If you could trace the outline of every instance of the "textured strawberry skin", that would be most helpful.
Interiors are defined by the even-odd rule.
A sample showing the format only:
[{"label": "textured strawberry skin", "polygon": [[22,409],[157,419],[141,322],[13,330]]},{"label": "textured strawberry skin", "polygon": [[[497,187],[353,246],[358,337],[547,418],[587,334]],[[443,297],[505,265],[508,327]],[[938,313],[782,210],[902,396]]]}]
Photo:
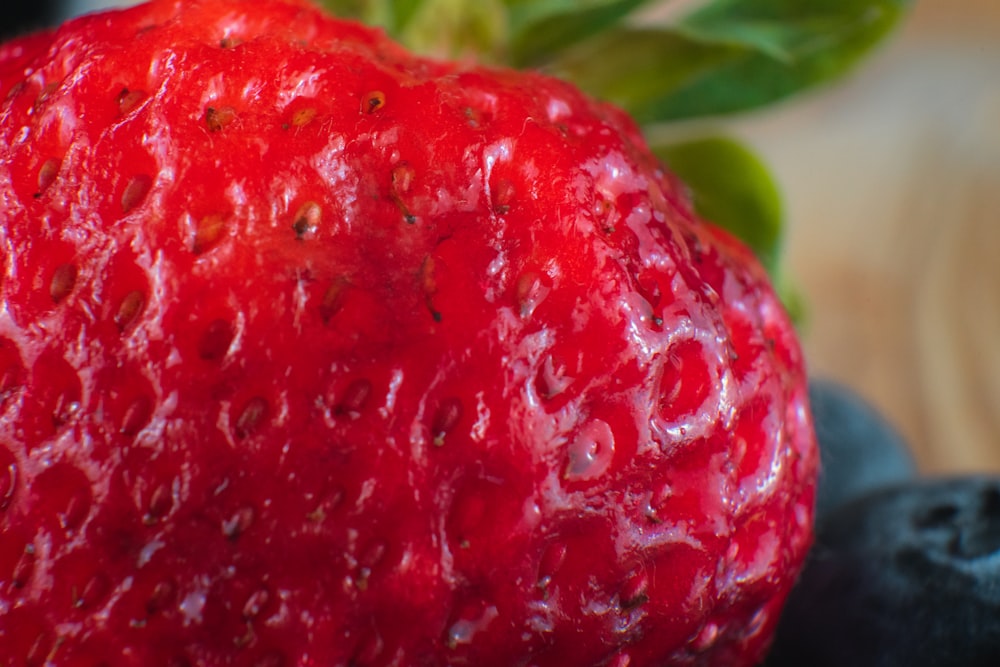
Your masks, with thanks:
[{"label": "textured strawberry skin", "polygon": [[657,164],[624,114],[544,76],[417,60],[367,27],[330,20],[301,2],[167,1],[84,19],[0,46],[0,656],[10,665],[531,666],[753,665],[763,656],[780,608],[810,544],[816,456],[799,343],[761,268],[742,244],[694,217],[682,187]]}]

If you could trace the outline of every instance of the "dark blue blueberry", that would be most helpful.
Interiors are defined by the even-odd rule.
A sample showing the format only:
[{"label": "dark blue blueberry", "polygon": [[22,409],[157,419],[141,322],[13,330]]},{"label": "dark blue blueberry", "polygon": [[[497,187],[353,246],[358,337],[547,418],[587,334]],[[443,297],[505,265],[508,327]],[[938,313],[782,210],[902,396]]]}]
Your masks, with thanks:
[{"label": "dark blue blueberry", "polygon": [[885,485],[910,479],[916,476],[916,466],[904,439],[883,416],[857,394],[848,388],[833,381],[812,379],[809,391],[821,456],[821,468],[817,499],[817,516],[821,518],[841,504]]},{"label": "dark blue blueberry", "polygon": [[16,0],[12,2],[4,3],[3,9],[0,13],[0,39],[5,39],[50,25],[54,21],[57,3],[53,0],[34,0],[30,2],[23,0]]},{"label": "dark blue blueberry", "polygon": [[817,539],[802,577],[789,599],[767,667],[995,667],[1000,664],[1000,478],[969,477],[915,481],[882,489],[840,507],[818,526]]}]

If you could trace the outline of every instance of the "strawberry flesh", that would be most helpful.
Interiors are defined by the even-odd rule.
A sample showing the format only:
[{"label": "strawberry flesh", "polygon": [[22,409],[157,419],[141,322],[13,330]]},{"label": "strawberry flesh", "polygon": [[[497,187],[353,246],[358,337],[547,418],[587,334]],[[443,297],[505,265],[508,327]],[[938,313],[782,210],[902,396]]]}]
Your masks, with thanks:
[{"label": "strawberry flesh", "polygon": [[301,1],[159,0],[133,9],[91,16],[0,46],[0,653],[14,665],[196,666],[419,665],[756,665],[810,543],[816,455],[799,344],[762,268],[742,244],[694,216],[683,188],[654,158],[625,114],[545,76],[418,59],[365,26],[330,19]]}]

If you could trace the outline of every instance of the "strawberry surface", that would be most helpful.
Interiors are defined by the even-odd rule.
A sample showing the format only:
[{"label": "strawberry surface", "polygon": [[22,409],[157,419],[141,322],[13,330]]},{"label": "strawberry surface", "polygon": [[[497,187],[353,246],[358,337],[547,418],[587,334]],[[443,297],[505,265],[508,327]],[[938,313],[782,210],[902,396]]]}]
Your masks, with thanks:
[{"label": "strawberry surface", "polygon": [[329,18],[303,1],[158,0],[133,9],[90,16],[0,47],[0,649],[5,664],[104,666],[573,666],[754,665],[761,659],[811,539],[816,453],[799,342],[763,270],[742,243],[695,217],[683,187],[654,158],[626,114],[543,75],[419,59],[370,28]]}]

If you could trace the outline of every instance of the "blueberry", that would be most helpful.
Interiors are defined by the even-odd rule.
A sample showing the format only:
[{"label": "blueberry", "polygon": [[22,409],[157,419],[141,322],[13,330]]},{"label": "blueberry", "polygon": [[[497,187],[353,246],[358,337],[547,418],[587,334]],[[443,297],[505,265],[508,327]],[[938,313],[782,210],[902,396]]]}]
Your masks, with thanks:
[{"label": "blueberry", "polygon": [[885,485],[910,479],[916,476],[916,466],[903,437],[866,401],[850,389],[833,381],[812,379],[810,383],[809,393],[820,449],[821,469],[817,498],[817,516],[821,518],[845,502]]},{"label": "blueberry", "polygon": [[1000,664],[1000,477],[967,477],[913,481],[879,490],[840,507],[818,525],[817,540],[803,574],[788,601],[767,667],[811,666],[894,667],[986,667]]},{"label": "blueberry", "polygon": [[55,13],[55,0],[37,0],[32,2],[19,2],[5,3],[0,18],[0,39],[7,39],[30,31],[37,30],[52,23]]}]

